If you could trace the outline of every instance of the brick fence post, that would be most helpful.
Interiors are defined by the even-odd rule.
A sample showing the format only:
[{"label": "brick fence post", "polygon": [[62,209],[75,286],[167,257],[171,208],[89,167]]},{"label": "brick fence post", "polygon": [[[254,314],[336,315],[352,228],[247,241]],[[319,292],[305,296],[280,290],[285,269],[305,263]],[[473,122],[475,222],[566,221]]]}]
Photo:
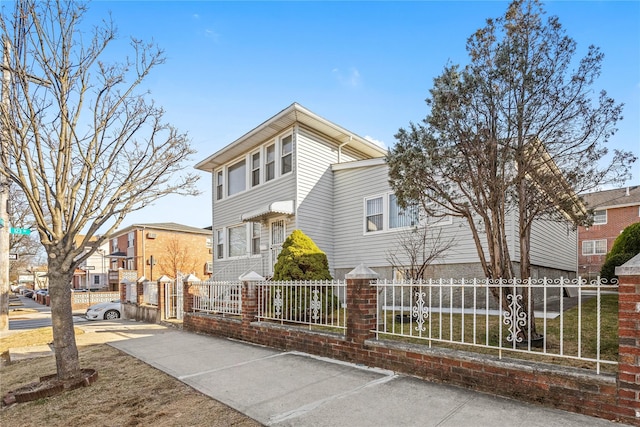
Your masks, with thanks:
[{"label": "brick fence post", "polygon": [[146,276],[142,276],[136,280],[136,303],[137,305],[141,305],[143,303],[144,299],[144,284],[147,280]]},{"label": "brick fence post", "polygon": [[640,426],[640,253],[622,266],[616,268],[615,272],[619,279],[619,310],[618,314],[619,336],[619,347],[617,385],[617,399],[622,421]]},{"label": "brick fence post", "polygon": [[157,300],[158,313],[157,320],[160,321],[166,320],[166,315],[165,311],[166,303],[166,295],[165,291],[167,283],[171,283],[173,281],[165,275],[163,275],[157,280],[157,284],[158,290],[157,288],[158,302]]},{"label": "brick fence post", "polygon": [[353,270],[345,275],[347,289],[346,302],[348,309],[347,328],[346,335],[348,339],[357,344],[363,345],[366,340],[375,337],[374,332],[377,326],[377,287],[370,284],[371,280],[378,279],[378,274],[362,264],[361,264]]},{"label": "brick fence post", "polygon": [[252,271],[238,278],[242,281],[241,299],[242,309],[242,332],[243,336],[251,337],[250,333],[251,323],[257,320],[258,314],[258,295],[256,283],[265,280],[264,277],[253,271]]},{"label": "brick fence post", "polygon": [[122,304],[123,303],[127,302],[126,298],[127,290],[127,286],[131,283],[130,281],[126,279],[122,279],[120,282],[119,287],[120,300]]},{"label": "brick fence post", "polygon": [[183,313],[193,313],[193,294],[191,290],[191,287],[193,283],[202,281],[198,277],[193,274],[189,274],[188,276],[184,277],[183,282]]}]

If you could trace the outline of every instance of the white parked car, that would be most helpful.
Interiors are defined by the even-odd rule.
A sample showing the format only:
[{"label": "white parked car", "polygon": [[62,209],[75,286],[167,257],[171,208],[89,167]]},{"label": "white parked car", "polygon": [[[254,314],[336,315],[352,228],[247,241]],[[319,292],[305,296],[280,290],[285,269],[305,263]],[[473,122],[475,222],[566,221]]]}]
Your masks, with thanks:
[{"label": "white parked car", "polygon": [[92,306],[88,308],[85,315],[86,319],[91,320],[112,320],[117,319],[121,317],[121,304],[119,300],[115,300],[115,301],[99,303]]}]

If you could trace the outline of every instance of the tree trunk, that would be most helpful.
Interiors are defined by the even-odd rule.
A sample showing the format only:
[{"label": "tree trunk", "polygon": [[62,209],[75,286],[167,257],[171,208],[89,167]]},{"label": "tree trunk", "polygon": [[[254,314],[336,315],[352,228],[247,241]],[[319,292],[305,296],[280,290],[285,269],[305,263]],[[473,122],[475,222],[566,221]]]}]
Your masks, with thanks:
[{"label": "tree trunk", "polygon": [[49,280],[49,289],[55,357],[58,379],[63,380],[78,378],[81,376],[78,353],[76,344],[71,301],[71,290],[70,285],[73,274],[73,269],[65,268],[58,262],[56,258],[49,258],[49,270],[48,274]]}]

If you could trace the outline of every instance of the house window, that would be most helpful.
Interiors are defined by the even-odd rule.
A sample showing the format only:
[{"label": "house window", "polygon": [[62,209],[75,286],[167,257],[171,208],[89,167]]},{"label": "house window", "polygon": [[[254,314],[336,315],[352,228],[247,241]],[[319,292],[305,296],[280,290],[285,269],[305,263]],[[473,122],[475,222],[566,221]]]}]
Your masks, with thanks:
[{"label": "house window", "polygon": [[221,170],[216,173],[216,200],[221,200],[223,197],[223,171]]},{"label": "house window", "polygon": [[98,275],[94,275],[93,278],[94,279],[93,282],[94,285],[100,285],[100,276]]},{"label": "house window", "polygon": [[409,206],[405,209],[402,209],[398,204],[396,194],[389,194],[389,229],[398,228],[409,227],[418,225],[418,209],[416,205]]},{"label": "house window", "polygon": [[256,152],[251,157],[251,168],[252,166],[251,175],[251,185],[252,187],[256,186],[260,184],[260,152]]},{"label": "house window", "polygon": [[127,242],[128,248],[130,248],[134,247],[134,240],[135,232],[130,232],[128,233]]},{"label": "house window", "polygon": [[607,252],[607,242],[606,238],[601,240],[591,240],[582,242],[582,255],[605,255]]},{"label": "house window", "polygon": [[247,253],[247,238],[246,225],[244,224],[242,225],[228,228],[228,233],[229,257],[236,257],[245,256]]},{"label": "house window", "polygon": [[246,190],[246,160],[244,159],[228,167],[227,174],[227,195],[230,196]]},{"label": "house window", "polygon": [[594,225],[605,224],[607,223],[607,210],[595,210],[593,214],[593,223]]},{"label": "house window", "polygon": [[118,252],[117,238],[116,240],[115,238],[111,240],[111,252],[113,253]]},{"label": "house window", "polygon": [[260,255],[260,244],[261,228],[261,224],[258,222],[253,222],[251,228],[252,228],[251,243],[251,255]]},{"label": "house window", "polygon": [[379,231],[383,230],[383,197],[375,197],[377,198],[366,199],[366,205],[365,226],[366,232],[370,232]]},{"label": "house window", "polygon": [[217,230],[216,231],[216,256],[219,260],[220,259],[224,258],[224,233],[223,229],[219,229]]},{"label": "house window", "polygon": [[292,139],[292,135],[288,135],[281,140],[281,175],[291,172],[292,168],[292,145],[293,147]]},{"label": "house window", "polygon": [[214,247],[212,245],[212,239],[211,237],[207,237],[206,239],[206,243],[205,244],[206,248],[210,248]]},{"label": "house window", "polygon": [[265,175],[265,181],[269,181],[275,178],[275,144],[266,147],[266,152]]}]

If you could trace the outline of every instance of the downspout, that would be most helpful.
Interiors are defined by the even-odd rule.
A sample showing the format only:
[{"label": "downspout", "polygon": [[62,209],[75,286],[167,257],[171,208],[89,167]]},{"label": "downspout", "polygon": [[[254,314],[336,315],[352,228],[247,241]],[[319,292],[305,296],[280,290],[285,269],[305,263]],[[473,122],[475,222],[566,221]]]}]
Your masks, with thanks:
[{"label": "downspout", "polygon": [[353,137],[351,136],[349,136],[349,140],[348,141],[338,145],[338,154],[337,163],[341,163],[341,161],[342,147],[343,147],[352,142]]}]

